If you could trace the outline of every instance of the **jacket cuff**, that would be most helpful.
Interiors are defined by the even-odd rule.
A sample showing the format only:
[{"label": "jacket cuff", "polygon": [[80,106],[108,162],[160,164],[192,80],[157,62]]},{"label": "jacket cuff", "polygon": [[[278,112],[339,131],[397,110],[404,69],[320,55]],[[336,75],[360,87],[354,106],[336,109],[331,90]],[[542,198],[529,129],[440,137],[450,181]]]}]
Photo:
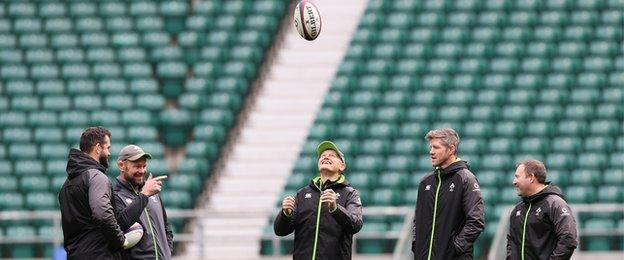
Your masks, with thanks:
[{"label": "jacket cuff", "polygon": [[283,216],[288,217],[286,218],[291,218],[293,214],[292,213],[290,214],[286,213],[286,211],[282,209],[282,211],[281,211]]}]

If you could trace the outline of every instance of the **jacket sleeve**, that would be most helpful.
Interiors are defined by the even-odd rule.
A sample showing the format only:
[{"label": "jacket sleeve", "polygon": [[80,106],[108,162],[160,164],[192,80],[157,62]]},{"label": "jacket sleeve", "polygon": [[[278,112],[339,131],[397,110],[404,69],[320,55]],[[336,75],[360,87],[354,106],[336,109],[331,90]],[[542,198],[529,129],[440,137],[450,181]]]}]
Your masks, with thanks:
[{"label": "jacket sleeve", "polygon": [[484,220],[484,204],[480,189],[479,184],[473,174],[468,174],[463,188],[464,195],[462,199],[462,203],[463,211],[466,215],[466,221],[460,232],[458,233],[453,242],[457,251],[462,253],[470,250],[473,244],[483,230],[485,225]]},{"label": "jacket sleeve", "polygon": [[293,232],[295,228],[295,220],[297,213],[297,206],[300,205],[297,194],[295,197],[295,203],[296,207],[290,216],[286,215],[281,207],[278,213],[274,222],[274,233],[278,236],[286,236]]},{"label": "jacket sleeve", "polygon": [[134,201],[127,206],[126,207],[122,197],[117,193],[114,195],[115,199],[115,215],[119,226],[122,231],[126,230],[135,223],[138,222],[143,210],[148,204],[148,197],[140,192],[139,195],[139,199]]},{"label": "jacket sleeve", "polygon": [[168,219],[164,205],[161,200],[160,202],[162,209],[163,216],[165,229],[167,238],[168,246],[169,246],[172,253],[173,254],[174,247],[173,242],[173,236],[174,238],[173,232],[168,222]]},{"label": "jacket sleeve", "polygon": [[565,259],[569,259],[578,245],[578,242],[576,226],[576,222],[573,216],[570,208],[562,198],[554,195],[555,199],[552,203],[550,209],[550,215],[556,238],[556,245],[551,256],[549,258],[550,260]]},{"label": "jacket sleeve", "polygon": [[338,223],[344,228],[346,232],[350,234],[354,234],[358,232],[362,227],[363,223],[362,216],[362,206],[361,201],[358,190],[353,189],[353,190],[349,195],[347,199],[346,208],[338,204],[337,207],[331,214]]},{"label": "jacket sleeve", "polygon": [[88,189],[89,201],[89,205],[92,213],[92,217],[100,226],[108,242],[112,249],[120,249],[123,245],[125,238],[116,220],[113,208],[111,204],[111,196],[112,190],[108,178],[102,173],[98,171],[89,171],[89,185]]}]

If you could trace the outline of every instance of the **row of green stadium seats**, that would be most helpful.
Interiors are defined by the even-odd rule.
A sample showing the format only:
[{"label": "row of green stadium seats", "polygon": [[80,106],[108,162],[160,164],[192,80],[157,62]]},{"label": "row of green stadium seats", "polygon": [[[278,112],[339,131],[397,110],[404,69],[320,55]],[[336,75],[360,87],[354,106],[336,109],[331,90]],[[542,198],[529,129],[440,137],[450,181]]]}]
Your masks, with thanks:
[{"label": "row of green stadium seats", "polygon": [[255,75],[257,69],[255,63],[248,61],[232,61],[222,64],[215,62],[198,62],[191,66],[181,61],[161,61],[156,64],[155,71],[152,71],[152,66],[147,63],[137,63],[122,65],[112,62],[105,62],[91,65],[84,63],[76,63],[60,65],[53,63],[34,65],[29,69],[28,66],[20,65],[6,65],[0,66],[0,75],[6,80],[25,80],[29,79],[40,80],[57,80],[61,79],[68,80],[97,78],[95,79],[111,79],[126,78],[127,80],[149,78],[156,74],[161,79],[177,79],[182,80],[188,75],[189,71],[198,77],[236,77],[249,79]]},{"label": "row of green stadium seats", "polygon": [[[325,102],[325,107],[320,112],[316,122],[333,124],[343,122],[367,123],[378,122],[404,122],[404,120],[429,122],[437,120],[446,121],[457,119],[459,121],[474,119],[501,122],[495,127],[506,127],[505,121],[524,121],[530,118],[537,119],[547,119],[555,121],[577,122],[584,123],[589,120],[615,119],[622,119],[623,112],[616,99],[611,102],[592,98],[592,95],[580,96],[584,102],[575,102],[571,101],[566,105],[553,105],[553,102],[547,102],[535,103],[538,97],[522,91],[510,92],[509,101],[503,102],[504,95],[494,92],[482,91],[483,95],[475,95],[461,91],[448,93],[446,97],[431,91],[422,91],[418,94],[414,94],[412,100],[409,95],[398,96],[399,91],[392,92],[381,95],[374,92],[362,91],[349,96],[343,95],[345,102],[333,100]],[[498,107],[502,107],[493,112],[489,111],[484,107]],[[431,109],[427,107],[439,107],[443,109]],[[547,112],[548,114],[540,116],[541,112]],[[13,106],[18,110],[25,110],[19,107]],[[592,105],[600,101],[600,105]],[[322,123],[320,129],[324,129]],[[329,96],[325,98],[333,98]]]},{"label": "row of green stadium seats", "polygon": [[[431,60],[430,65],[450,59],[454,62],[461,57],[475,57],[492,59],[497,58],[505,58],[515,62],[523,62],[518,66],[526,70],[532,69],[541,62],[549,63],[552,70],[565,72],[571,69],[578,71],[582,69],[590,70],[600,66],[610,66],[601,63],[617,62],[608,60],[620,52],[616,41],[596,41],[590,44],[573,41],[555,44],[537,41],[525,43],[520,43],[516,41],[506,41],[495,44],[471,43],[466,45],[452,42],[446,42],[405,45],[401,43],[393,43],[389,42],[379,43],[371,47],[363,43],[353,43],[346,54],[346,60],[359,60],[392,59],[400,61],[414,60],[421,64],[427,59]],[[410,55],[409,59],[401,59],[405,55]]]},{"label": "row of green stadium seats", "polygon": [[[158,116],[155,110],[162,110],[160,117],[161,120],[165,120],[169,110],[164,110],[151,103],[142,103],[150,101],[160,102],[163,100],[157,96],[137,97],[136,104],[133,96],[123,95],[113,95],[103,102],[96,97],[80,97],[72,101],[71,97],[65,96],[50,96],[39,99],[35,98],[22,97],[17,99],[20,103],[10,106],[1,107],[6,100],[0,100],[0,110],[9,111],[0,115],[1,128],[9,126],[17,126],[26,124],[28,120],[25,112],[31,112],[31,116],[56,117],[53,112],[60,112],[58,118],[70,125],[75,125],[94,120],[117,121],[117,119],[108,117],[115,116],[109,111],[120,111],[121,121],[129,124],[133,124],[131,118],[139,118],[142,124],[144,122],[151,124],[158,122],[158,118],[145,118],[141,119],[141,117],[154,114]],[[195,94],[185,94],[179,97],[181,101],[187,101],[192,103],[186,104],[183,108],[196,110],[208,108],[219,109],[228,109],[235,110],[239,109],[242,101],[238,93],[217,92],[211,95]],[[89,119],[89,110],[107,109],[104,111],[94,111],[93,118]],[[96,103],[83,106],[79,106],[88,101],[92,101]],[[34,125],[38,124],[39,117],[31,120]],[[184,114],[191,113],[185,110],[178,110]],[[72,111],[72,109],[84,109],[87,111]],[[73,119],[81,121],[79,122],[72,122]]]},{"label": "row of green stadium seats", "polygon": [[[380,139],[422,137],[422,130],[429,126],[433,129],[437,127],[450,126],[463,132],[463,126],[472,126],[467,123],[485,119],[481,117],[469,117],[467,112],[458,112],[459,115],[451,114],[452,109],[447,109],[442,112],[449,112],[449,114],[442,113],[437,121],[427,115],[417,114],[425,111],[410,111],[408,116],[404,118],[405,122],[401,123],[389,121],[377,122],[368,122],[364,120],[336,121],[325,123],[318,123],[312,127],[310,133],[312,137],[320,139],[335,138],[368,139]],[[523,128],[521,124],[529,119],[524,117],[516,117],[515,121],[511,118],[502,122],[495,132],[496,136],[507,137],[552,137],[562,135],[581,138],[594,135],[606,137],[616,137],[622,134],[622,121],[600,119],[587,123],[581,120],[577,121],[560,121],[560,117],[549,115],[536,117],[536,121],[531,120],[531,124],[535,123],[535,128]],[[470,131],[479,131],[479,129],[466,129]],[[484,120],[496,119],[492,117]],[[3,118],[0,114],[0,123]]]},{"label": "row of green stadium seats", "polygon": [[[624,167],[624,153],[620,152],[615,152],[610,154],[600,153],[584,153],[577,155],[570,153],[551,153],[546,155],[544,160],[549,169],[564,170],[586,169],[597,170],[611,168]],[[349,171],[381,172],[386,170],[411,171],[419,169],[430,170],[431,166],[430,158],[425,155],[425,153],[421,153],[418,159],[414,159],[414,155],[410,154],[397,154],[392,156],[374,155],[361,155],[353,158],[349,164]],[[505,152],[493,151],[481,155],[481,156],[462,150],[464,154],[464,158],[471,162],[474,168],[485,170],[513,170],[516,162],[528,158],[534,158],[541,159],[540,154],[520,154],[512,156]],[[297,160],[294,167],[294,171],[305,172],[315,172],[317,168],[317,158],[314,156],[303,156]]]},{"label": "row of green stadium seats", "polygon": [[[41,142],[41,145],[36,145],[29,142],[25,143],[15,143],[0,147],[0,158],[21,159],[19,160],[40,158],[43,159],[66,158],[67,152],[77,137],[73,137],[65,143],[61,139],[33,140],[36,142]],[[186,143],[187,157],[193,158],[197,157],[215,159],[218,152],[217,147],[225,141],[225,139],[223,127],[216,127],[209,125],[203,126],[201,125],[194,128],[193,136],[195,141]],[[139,145],[156,157],[164,157],[164,144],[157,142],[158,136],[152,133],[153,129],[130,129],[127,137],[123,135],[118,135],[124,130],[117,127],[113,128],[109,128],[117,143],[113,143],[113,148],[121,148],[123,143],[135,143]],[[58,138],[59,131],[53,130],[48,133],[55,135],[54,138]],[[146,136],[135,135],[141,132],[145,132]],[[10,143],[14,140],[5,143]]]},{"label": "row of green stadium seats", "polygon": [[[75,118],[81,121],[88,121],[88,117],[87,112],[92,110],[93,120],[98,120],[104,117],[114,116],[109,111],[127,111],[132,109],[153,111],[160,110],[165,106],[166,100],[164,96],[155,94],[136,95],[118,94],[114,94],[98,96],[85,94],[72,97],[53,95],[45,97],[40,97],[29,95],[22,95],[11,98],[0,98],[0,111],[29,112],[54,113],[54,111],[60,111],[60,121],[70,121]],[[235,108],[239,106],[241,101],[238,93],[245,93],[247,85],[239,81],[233,79],[230,81],[217,81],[221,89],[211,93],[178,93],[179,95],[175,95],[180,102],[181,108],[196,110],[210,107],[221,108]],[[84,110],[82,111],[69,111],[73,108]],[[78,124],[81,122],[69,123],[70,124]],[[121,91],[124,85],[120,85]]]},{"label": "row of green stadium seats", "polygon": [[502,13],[511,13],[523,11],[536,12],[544,10],[559,10],[563,11],[574,10],[611,10],[624,7],[624,3],[617,0],[574,0],[552,1],[522,1],[518,2],[514,1],[500,0],[483,1],[477,0],[465,0],[457,1],[453,0],[435,1],[416,1],[404,0],[390,1],[376,0],[369,3],[366,10],[373,13],[386,13],[396,11],[414,11],[425,10],[429,12],[446,12],[454,10],[459,10],[472,13],[482,11],[499,11]]},{"label": "row of green stadium seats", "polygon": [[[24,68],[26,64],[32,71],[39,67],[48,66],[55,66],[70,65],[74,63],[87,63],[91,65],[95,65],[95,63],[117,63],[134,76],[151,76],[151,66],[148,62],[180,61],[184,61],[191,65],[198,62],[214,62],[237,61],[258,63],[261,59],[263,55],[262,47],[246,43],[242,44],[233,46],[223,52],[217,53],[215,47],[208,47],[190,50],[174,46],[161,46],[153,48],[149,52],[141,48],[135,47],[127,47],[116,49],[105,47],[96,47],[90,48],[84,51],[79,48],[71,47],[65,47],[61,49],[54,50],[45,48],[41,49],[31,49],[24,51],[24,54],[17,49],[7,48],[0,52],[0,64],[5,68],[12,66],[17,66]],[[188,58],[186,51],[191,51],[199,57]],[[260,35],[254,32],[250,37],[255,37]]]},{"label": "row of green stadium seats", "polygon": [[[550,27],[541,27],[530,29],[513,28],[503,32],[486,30],[472,33],[460,27],[448,27],[444,29],[436,30],[427,27],[412,29],[413,31],[406,33],[398,29],[387,29],[381,30],[366,28],[359,29],[352,41],[352,46],[358,48],[361,44],[372,45],[422,45],[430,48],[441,47],[445,45],[460,47],[465,46],[464,52],[468,55],[476,55],[480,50],[475,47],[484,46],[489,48],[482,50],[490,58],[494,52],[492,45],[509,45],[513,42],[517,45],[531,45],[548,47],[553,46],[562,46],[564,50],[550,49],[518,50],[527,55],[538,56],[538,53],[542,53],[546,56],[552,56],[559,54],[570,56],[580,56],[585,55],[589,52],[595,52],[600,54],[617,52],[617,49],[610,49],[600,45],[607,43],[609,48],[611,44],[616,44],[624,33],[620,28],[610,25],[596,27],[592,32],[586,32],[596,39],[596,43],[589,43],[585,40],[572,39],[561,36],[561,32]],[[584,44],[594,45],[596,49],[585,50]],[[585,34],[582,38],[589,37]],[[372,46],[369,51],[376,47]]]},{"label": "row of green stadium seats", "polygon": [[510,12],[510,13],[490,11],[476,12],[472,12],[464,10],[456,10],[443,13],[430,11],[425,9],[417,10],[396,10],[388,12],[383,12],[367,10],[360,24],[360,27],[372,28],[385,27],[407,29],[414,26],[430,27],[439,26],[463,26],[474,27],[479,26],[502,27],[508,26],[513,27],[517,26],[522,27],[533,27],[541,25],[547,25],[556,27],[564,25],[580,25],[617,24],[621,19],[615,10],[584,10],[576,12],[570,12],[566,10],[527,10]]},{"label": "row of green stadium seats", "polygon": [[[413,74],[426,76],[426,74],[460,74],[471,73],[497,75],[533,74],[540,73],[567,74],[576,73],[581,74],[577,77],[567,75],[572,80],[576,80],[581,87],[596,87],[600,85],[595,83],[606,83],[608,79],[607,74],[618,75],[616,69],[624,66],[621,60],[591,58],[582,64],[573,59],[562,58],[551,64],[547,59],[531,57],[521,63],[514,58],[498,57],[491,60],[477,57],[468,57],[457,60],[450,58],[443,58],[427,61],[418,57],[407,57],[411,55],[421,55],[421,50],[415,50],[415,53],[401,55],[402,59],[397,61],[379,58],[364,61],[352,59],[346,60],[340,65],[338,74],[342,76],[343,74],[360,75],[371,74],[390,75]],[[588,76],[595,77],[592,81],[584,82]]]},{"label": "row of green stadium seats", "polygon": [[[65,131],[64,136],[66,141],[73,140],[72,134],[79,133],[74,136],[80,136],[80,132],[88,123],[99,124],[104,124],[111,127],[115,127],[116,125],[133,126],[141,125],[142,126],[157,125],[159,120],[172,121],[184,125],[190,125],[199,124],[198,129],[203,128],[203,125],[209,125],[230,127],[233,123],[234,117],[234,112],[227,109],[204,109],[192,114],[188,111],[178,110],[172,111],[166,110],[159,113],[152,113],[147,110],[135,110],[124,112],[118,112],[109,110],[99,111],[95,111],[90,114],[86,112],[76,111],[71,111],[68,106],[63,112],[56,113],[51,111],[40,111],[28,113],[18,112],[8,112],[0,114],[0,127],[5,128],[23,127],[27,126],[36,127],[51,127],[56,126],[63,127]],[[80,123],[74,126],[71,120],[81,120]],[[57,121],[65,119],[62,125]],[[219,134],[222,130],[218,130]]]},{"label": "row of green stadium seats", "polygon": [[[49,96],[64,95],[73,96],[74,102],[78,99],[84,99],[88,97],[99,101],[116,95],[127,94],[131,94],[135,96],[137,107],[152,109],[160,106],[161,99],[159,82],[151,78],[140,78],[129,80],[113,78],[100,80],[88,79],[78,79],[65,81],[61,80],[39,80],[41,81],[26,80],[0,81],[0,110],[7,110],[12,102],[9,97],[16,96],[22,96],[31,97],[34,95],[42,97]],[[181,91],[174,96],[180,95],[185,91],[190,95],[220,93],[218,92],[231,93],[242,93],[246,92],[248,85],[248,80],[234,77],[206,78],[202,77],[193,77],[183,80]],[[94,92],[101,96],[93,96]],[[151,102],[146,102],[148,98]],[[150,104],[155,102],[155,106]]]},{"label": "row of green stadium seats", "polygon": [[58,2],[9,2],[0,5],[0,16],[4,16],[13,18],[30,17],[34,16],[47,18],[64,17],[101,17],[132,16],[136,17],[151,16],[174,17],[185,16],[190,13],[194,13],[200,15],[210,15],[223,14],[242,15],[245,13],[250,13],[280,15],[284,8],[284,4],[279,1],[273,1],[269,0],[261,1],[228,1],[224,2],[214,1],[202,1],[191,5],[186,1],[169,1],[162,0],[158,1],[145,1],[125,2],[107,1],[98,3],[96,2],[76,2],[72,3]]},{"label": "row of green stadium seats", "polygon": [[[507,89],[533,89],[543,91],[547,98],[551,97],[550,93],[561,95],[565,98],[568,94],[561,91],[571,91],[576,88],[585,89],[605,89],[608,93],[603,95],[605,100],[610,100],[611,94],[615,94],[614,98],[621,99],[623,91],[617,87],[624,83],[624,76],[620,73],[611,73],[607,75],[598,73],[583,73],[579,75],[571,73],[523,73],[514,75],[510,73],[499,73],[483,75],[467,73],[459,73],[450,75],[435,73],[417,74],[407,73],[389,74],[381,73],[358,75],[352,69],[360,70],[350,66],[346,71],[338,74],[332,84],[332,89],[327,97],[331,97],[332,92],[341,92],[351,91],[362,88],[377,88],[385,90],[412,91],[434,90],[438,92],[448,91],[448,87],[457,90],[468,89],[478,91],[503,91]],[[411,70],[416,68],[417,63],[408,62],[402,63]],[[347,95],[347,93],[339,93],[338,95]],[[565,101],[565,99],[552,101]]]},{"label": "row of green stadium seats", "polygon": [[[33,49],[38,49],[49,48],[58,49],[74,47],[78,47],[86,49],[95,48],[113,47],[118,49],[133,47],[154,48],[167,46],[172,43],[172,37],[166,33],[158,32],[153,32],[141,33],[132,32],[108,34],[99,32],[90,32],[79,35],[67,34],[48,35],[41,33],[31,33],[17,36],[10,33],[0,33],[0,47],[6,48]],[[266,47],[269,42],[270,37],[268,32],[264,32],[253,30],[247,30],[242,32],[220,30],[208,33],[196,33],[188,32],[181,35],[180,44],[184,47],[201,47],[205,45],[221,48],[228,48],[234,45],[258,45]]]},{"label": "row of green stadium seats", "polygon": [[12,32],[18,35],[36,33],[44,33],[48,34],[59,33],[74,33],[78,34],[104,32],[112,34],[130,32],[138,32],[145,33],[149,32],[160,33],[168,33],[173,32],[177,34],[184,32],[203,32],[213,30],[241,30],[245,29],[260,30],[273,30],[278,22],[278,18],[272,15],[266,15],[258,14],[243,16],[223,14],[217,17],[213,17],[197,15],[190,16],[181,20],[172,20],[165,17],[151,16],[147,16],[134,18],[125,16],[118,16],[106,18],[100,17],[92,17],[75,19],[65,18],[60,18],[42,19],[38,17],[18,18],[13,20],[4,18],[0,18],[0,33],[7,33]]}]

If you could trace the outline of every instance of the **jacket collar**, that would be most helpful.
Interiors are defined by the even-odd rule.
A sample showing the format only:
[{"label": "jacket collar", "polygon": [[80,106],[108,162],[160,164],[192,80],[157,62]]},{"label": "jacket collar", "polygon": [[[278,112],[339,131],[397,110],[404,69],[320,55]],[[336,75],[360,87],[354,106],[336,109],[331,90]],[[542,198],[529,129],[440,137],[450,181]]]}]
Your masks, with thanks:
[{"label": "jacket collar", "polygon": [[310,186],[315,189],[321,191],[327,189],[327,188],[344,186],[348,185],[348,183],[345,176],[344,175],[340,175],[338,179],[335,181],[328,180],[324,183],[323,184],[320,176],[314,177],[311,181]]}]

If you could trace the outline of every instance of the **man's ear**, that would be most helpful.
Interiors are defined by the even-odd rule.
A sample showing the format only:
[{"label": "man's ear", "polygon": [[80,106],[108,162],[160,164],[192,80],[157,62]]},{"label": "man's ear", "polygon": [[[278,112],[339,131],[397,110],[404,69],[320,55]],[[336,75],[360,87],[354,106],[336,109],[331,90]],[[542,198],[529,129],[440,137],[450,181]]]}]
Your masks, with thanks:
[{"label": "man's ear", "polygon": [[117,163],[118,169],[120,169],[120,172],[124,167],[124,161],[120,160],[118,160]]}]

